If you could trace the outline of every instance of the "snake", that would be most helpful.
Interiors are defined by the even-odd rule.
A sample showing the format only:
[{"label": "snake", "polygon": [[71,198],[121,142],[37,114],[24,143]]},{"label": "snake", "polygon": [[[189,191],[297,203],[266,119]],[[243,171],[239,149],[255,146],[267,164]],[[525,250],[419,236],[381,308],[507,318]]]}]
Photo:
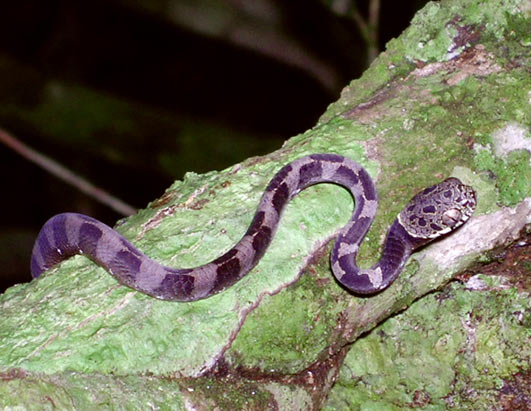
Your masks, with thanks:
[{"label": "snake", "polygon": [[470,218],[476,207],[476,194],[473,188],[464,184],[457,178],[451,177],[416,194],[397,216],[388,230],[380,259],[371,268],[361,269],[355,264],[358,250],[376,215],[378,204],[378,196],[375,184],[364,167],[353,160],[337,154],[324,153],[305,156],[288,163],[276,173],[265,190],[249,227],[239,242],[221,256],[206,264],[193,268],[175,268],[166,266],[148,257],[117,231],[92,217],[75,213],[64,213],[53,216],[44,225],[37,236],[31,258],[31,277],[36,278],[69,257],[79,254],[86,256],[105,269],[120,283],[144,294],[163,300],[188,302],[209,297],[230,287],[255,267],[272,241],[286,204],[304,188],[320,183],[331,183],[345,187],[352,194],[355,204],[353,214],[345,226],[340,230],[330,255],[331,270],[339,283],[349,291],[360,296],[375,294],[385,289],[396,279],[414,250],[455,230]]}]

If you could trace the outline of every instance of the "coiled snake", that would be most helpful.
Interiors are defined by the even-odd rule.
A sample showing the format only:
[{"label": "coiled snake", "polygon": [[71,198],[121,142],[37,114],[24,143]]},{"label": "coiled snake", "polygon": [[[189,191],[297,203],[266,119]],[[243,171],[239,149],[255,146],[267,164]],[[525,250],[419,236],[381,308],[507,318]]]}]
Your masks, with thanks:
[{"label": "coiled snake", "polygon": [[163,300],[192,301],[208,297],[229,287],[249,272],[263,256],[276,230],[282,211],[291,198],[308,186],[328,182],[343,186],[351,192],[355,200],[355,210],[350,220],[340,232],[331,255],[331,268],[336,278],[345,287],[357,294],[372,294],[385,289],[396,279],[413,250],[457,228],[469,219],[476,206],[475,191],[455,178],[450,178],[417,194],[399,214],[389,229],[380,260],[371,269],[359,269],[355,262],[358,248],[374,219],[378,204],[377,192],[374,183],[364,168],[354,161],[336,154],[316,154],[300,158],[284,166],[274,177],[266,188],[250,226],[244,236],[234,247],[212,262],[195,268],[181,269],[163,266],[148,257],[113,229],[99,221],[81,214],[67,213],[56,215],[46,222],[36,239],[31,259],[31,271],[34,278],[74,254],[83,254],[102,266],[121,283],[138,291]]}]

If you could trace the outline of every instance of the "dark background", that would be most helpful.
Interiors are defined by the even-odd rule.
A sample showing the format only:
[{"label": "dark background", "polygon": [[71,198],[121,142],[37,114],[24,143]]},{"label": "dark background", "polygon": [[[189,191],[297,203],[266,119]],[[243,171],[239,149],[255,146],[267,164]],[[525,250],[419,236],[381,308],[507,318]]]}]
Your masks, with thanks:
[{"label": "dark background", "polygon": [[[0,5],[0,127],[33,149],[53,159],[134,207],[142,207],[162,194],[167,187],[187,171],[203,172],[225,168],[250,156],[264,154],[280,147],[283,141],[311,127],[349,81],[361,75],[375,51],[383,50],[386,42],[404,31],[415,12],[427,1],[382,2],[377,17],[378,28],[372,32],[373,45],[362,35],[363,23],[369,20],[370,1],[265,0],[81,1],[23,1]],[[29,280],[29,260],[33,241],[46,219],[59,212],[76,211],[91,215],[111,225],[122,216],[45,171],[0,143],[0,171],[2,179],[2,221],[0,225],[0,292],[9,285]]]}]

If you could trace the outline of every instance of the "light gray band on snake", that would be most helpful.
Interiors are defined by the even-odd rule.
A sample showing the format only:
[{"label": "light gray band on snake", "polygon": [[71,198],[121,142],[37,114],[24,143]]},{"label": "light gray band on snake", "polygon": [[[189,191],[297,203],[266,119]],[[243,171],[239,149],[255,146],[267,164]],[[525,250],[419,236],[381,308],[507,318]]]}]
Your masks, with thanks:
[{"label": "light gray band on snake", "polygon": [[371,269],[359,269],[356,265],[356,256],[360,245],[374,219],[378,204],[377,192],[374,183],[364,168],[354,161],[336,154],[316,154],[297,159],[282,168],[273,178],[266,189],[250,226],[244,236],[235,246],[220,257],[207,264],[195,268],[181,269],[164,266],[149,258],[116,231],[99,221],[84,215],[72,213],[59,214],[48,220],[41,230],[35,243],[31,260],[32,276],[36,277],[72,255],[83,254],[102,266],[122,284],[149,295],[163,300],[192,301],[208,297],[229,287],[249,272],[263,256],[274,234],[285,206],[295,195],[308,186],[320,183],[334,183],[348,188],[355,200],[355,210],[347,225],[341,230],[331,254],[331,267],[336,278],[345,287],[357,294],[371,294],[383,290],[396,279],[413,250],[440,236],[448,233],[468,220],[476,206],[475,191],[455,178],[450,178],[417,194],[400,213],[389,229],[380,260]]}]

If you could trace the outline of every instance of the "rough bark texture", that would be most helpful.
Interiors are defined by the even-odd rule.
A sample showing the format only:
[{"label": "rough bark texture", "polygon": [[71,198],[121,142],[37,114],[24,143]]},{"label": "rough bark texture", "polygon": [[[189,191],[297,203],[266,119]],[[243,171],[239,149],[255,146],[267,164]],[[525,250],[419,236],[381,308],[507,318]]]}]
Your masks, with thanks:
[{"label": "rough bark texture", "polygon": [[0,297],[0,406],[7,407],[85,409],[89,407],[191,409],[328,409],[463,408],[478,409],[511,407],[529,399],[529,298],[529,252],[518,259],[512,274],[520,281],[508,281],[509,275],[481,275],[481,267],[461,282],[449,282],[475,263],[496,259],[490,251],[518,240],[526,251],[525,233],[531,225],[531,182],[529,119],[530,68],[529,3],[523,0],[499,1],[462,0],[428,4],[400,37],[392,42],[360,79],[352,82],[312,130],[289,140],[280,150],[262,158],[255,158],[218,173],[192,174],[171,186],[162,198],[116,227],[150,256],[175,267],[193,266],[213,259],[232,246],[246,230],[263,189],[276,170],[296,157],[317,152],[336,152],[353,158],[364,164],[377,183],[381,199],[378,217],[362,248],[360,263],[367,266],[378,257],[381,241],[390,223],[415,191],[453,174],[477,189],[479,204],[473,219],[453,235],[415,254],[398,280],[386,291],[372,298],[354,298],[333,281],[328,264],[329,240],[352,212],[352,202],[344,189],[324,184],[306,190],[289,205],[274,242],[259,265],[243,280],[222,294],[192,304],[160,302],[119,285],[106,272],[80,256],[70,260],[37,281],[11,288]]}]

